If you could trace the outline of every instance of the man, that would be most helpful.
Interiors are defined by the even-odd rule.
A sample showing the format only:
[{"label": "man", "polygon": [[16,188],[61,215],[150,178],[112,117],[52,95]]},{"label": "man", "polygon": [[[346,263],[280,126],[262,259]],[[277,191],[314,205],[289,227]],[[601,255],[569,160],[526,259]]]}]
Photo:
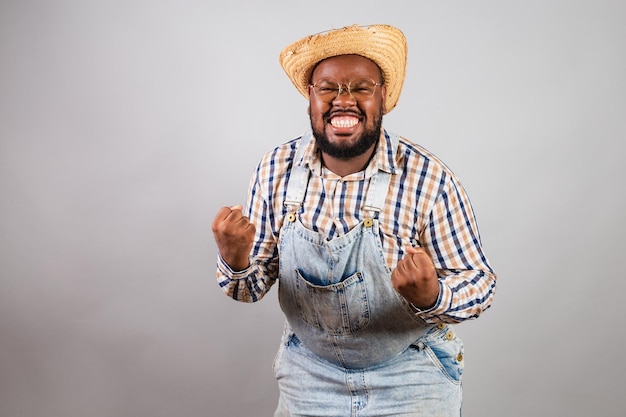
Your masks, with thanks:
[{"label": "man", "polygon": [[460,416],[462,393],[463,345],[450,324],[478,317],[492,302],[496,278],[481,247],[479,234],[468,198],[454,174],[434,156],[419,146],[382,128],[382,117],[396,106],[405,76],[407,50],[405,37],[399,30],[386,24],[366,27],[352,26],[304,38],[281,51],[280,63],[300,93],[308,99],[312,131],[277,147],[263,158],[252,177],[245,211],[239,206],[221,208],[213,221],[213,231],[219,250],[217,279],[227,295],[239,301],[252,302],[261,299],[278,279],[279,301],[287,320],[273,368],[281,391],[275,417],[300,416]]}]

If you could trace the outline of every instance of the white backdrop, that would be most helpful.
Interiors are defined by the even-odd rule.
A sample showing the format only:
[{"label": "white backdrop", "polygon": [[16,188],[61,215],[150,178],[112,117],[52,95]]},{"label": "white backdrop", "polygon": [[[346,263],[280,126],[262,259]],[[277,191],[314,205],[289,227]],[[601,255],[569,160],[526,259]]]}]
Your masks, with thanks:
[{"label": "white backdrop", "polygon": [[626,3],[620,0],[332,1],[68,0],[0,0],[0,417],[271,416],[278,393],[270,370],[283,322],[274,291],[256,305],[237,304],[223,295],[215,282],[215,247],[209,226],[218,207],[243,202],[252,168],[265,151],[307,130],[306,101],[298,95],[278,65],[278,52],[289,43],[311,33],[350,24],[387,23],[401,27],[410,42],[408,75],[398,107],[384,121],[385,127],[420,143],[443,159],[460,176],[473,202],[487,253],[500,278],[494,306],[480,319],[456,327],[466,345],[464,416],[622,416],[626,405],[623,389],[624,362],[623,297],[626,287],[620,259],[624,257],[624,140],[626,136]]}]

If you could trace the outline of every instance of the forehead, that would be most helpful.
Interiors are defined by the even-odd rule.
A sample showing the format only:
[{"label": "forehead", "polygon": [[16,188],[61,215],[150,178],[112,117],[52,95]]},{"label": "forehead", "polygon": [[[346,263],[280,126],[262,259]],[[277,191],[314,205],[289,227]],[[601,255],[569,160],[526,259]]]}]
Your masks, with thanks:
[{"label": "forehead", "polygon": [[377,80],[381,80],[381,73],[379,67],[371,60],[362,56],[356,55],[340,55],[323,60],[318,63],[313,72],[311,78],[313,82],[318,79],[327,77],[336,79],[339,81],[348,81],[358,77],[365,77]]}]

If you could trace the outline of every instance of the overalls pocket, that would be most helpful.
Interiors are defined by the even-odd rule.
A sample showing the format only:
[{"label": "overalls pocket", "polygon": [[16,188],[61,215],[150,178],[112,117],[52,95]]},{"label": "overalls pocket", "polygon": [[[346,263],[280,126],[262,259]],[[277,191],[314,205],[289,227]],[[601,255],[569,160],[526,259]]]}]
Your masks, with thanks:
[{"label": "overalls pocket", "polygon": [[461,382],[464,365],[464,346],[462,341],[449,326],[441,324],[433,328],[430,333],[422,337],[416,344],[417,348],[425,351],[432,361],[448,379],[455,383]]},{"label": "overalls pocket", "polygon": [[296,295],[296,303],[302,320],[330,335],[344,335],[356,333],[366,327],[370,320],[370,312],[364,278],[362,272],[356,272],[338,283],[327,285],[316,285],[310,282],[305,278],[300,270],[296,270],[297,277],[296,284],[297,288]]}]

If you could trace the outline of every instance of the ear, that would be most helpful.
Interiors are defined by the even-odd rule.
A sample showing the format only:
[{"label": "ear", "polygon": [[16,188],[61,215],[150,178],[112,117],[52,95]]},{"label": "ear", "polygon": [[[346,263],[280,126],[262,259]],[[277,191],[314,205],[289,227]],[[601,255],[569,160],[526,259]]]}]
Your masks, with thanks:
[{"label": "ear", "polygon": [[387,95],[386,90],[386,86],[384,83],[381,87],[381,106],[383,110],[383,115],[387,114],[388,113],[386,105],[386,99]]}]

